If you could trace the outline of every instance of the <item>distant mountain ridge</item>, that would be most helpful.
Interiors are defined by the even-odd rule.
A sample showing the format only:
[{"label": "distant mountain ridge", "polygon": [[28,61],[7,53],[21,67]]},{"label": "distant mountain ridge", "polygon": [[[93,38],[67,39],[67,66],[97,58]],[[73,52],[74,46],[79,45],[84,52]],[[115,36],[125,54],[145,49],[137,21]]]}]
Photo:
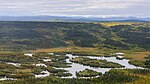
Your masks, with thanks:
[{"label": "distant mountain ridge", "polygon": [[137,22],[150,22],[150,18],[143,18],[129,17],[109,17],[105,18],[99,17],[88,17],[74,16],[0,16],[0,21],[44,21],[59,22],[91,22],[106,21],[122,21]]}]

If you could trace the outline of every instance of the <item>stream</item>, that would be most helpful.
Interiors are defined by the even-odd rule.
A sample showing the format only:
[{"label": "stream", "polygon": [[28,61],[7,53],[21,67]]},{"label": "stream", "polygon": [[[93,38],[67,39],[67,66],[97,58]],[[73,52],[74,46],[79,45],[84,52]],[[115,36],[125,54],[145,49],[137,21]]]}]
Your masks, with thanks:
[{"label": "stream", "polygon": [[[74,78],[78,77],[76,76],[76,72],[82,71],[86,69],[95,70],[93,71],[101,72],[103,75],[106,71],[107,72],[113,68],[106,68],[92,67],[84,65],[77,63],[71,62],[71,59],[77,57],[81,57],[79,56],[75,56],[71,54],[66,54],[66,56],[70,58],[66,59],[66,63],[70,63],[68,64],[72,67],[64,68],[58,68],[56,69],[61,69],[68,70],[68,72],[72,74],[72,76],[66,77],[61,77],[64,78]],[[85,56],[91,59],[104,60],[108,60],[106,61],[117,63],[126,67],[122,68],[117,68],[120,69],[128,69],[126,68],[133,69],[137,69],[135,68],[140,69],[144,69],[141,67],[137,67],[128,63],[130,61],[127,59],[120,60],[115,58],[117,57],[103,57],[89,56]],[[51,74],[47,71],[42,71],[41,74],[37,75],[34,76],[37,78],[41,78],[49,76]],[[7,62],[7,64],[11,64],[16,66],[18,67],[21,65],[18,63],[13,63]],[[12,78],[8,78],[4,77],[5,78],[0,78],[0,80],[13,80]],[[45,64],[34,64],[37,66],[42,66],[47,67]],[[43,61],[51,62],[51,60],[49,59],[43,59]],[[26,54],[24,55],[32,57],[32,54]],[[48,53],[52,55],[54,54],[52,53]],[[58,54],[57,56],[59,56]],[[120,57],[122,57],[121,55]]]},{"label": "stream", "polygon": [[[87,68],[88,69],[95,70],[93,71],[101,72],[103,75],[106,71],[107,73],[110,69],[111,71],[111,68],[101,68],[97,67],[99,68],[93,67],[92,67],[84,65],[78,63],[72,63],[71,61],[69,61],[73,58],[78,57],[80,56],[74,56],[71,54],[66,54],[66,56],[70,57],[67,59],[66,60],[67,63],[71,63],[73,64],[70,65],[73,67],[65,68],[61,68],[67,70],[73,75],[68,77],[62,77],[65,78],[76,78],[76,72],[82,71],[83,70]],[[142,67],[137,67],[128,63],[129,60],[125,59],[121,60],[116,59],[116,57],[101,57],[89,56],[85,56],[91,59],[104,60],[108,60],[106,61],[117,63],[126,67],[121,69],[123,69],[128,68],[133,69],[137,68],[142,69]]]}]

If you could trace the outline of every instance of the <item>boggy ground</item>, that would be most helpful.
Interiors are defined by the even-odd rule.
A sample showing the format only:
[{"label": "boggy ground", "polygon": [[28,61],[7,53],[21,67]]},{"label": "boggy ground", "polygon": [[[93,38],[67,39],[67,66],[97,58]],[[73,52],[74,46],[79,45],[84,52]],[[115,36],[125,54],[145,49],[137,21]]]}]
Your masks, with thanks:
[{"label": "boggy ground", "polygon": [[4,84],[9,83],[18,84],[22,84],[26,83],[27,84],[34,84],[32,83],[37,84],[149,84],[150,82],[150,70],[144,69],[122,69],[124,70],[120,69],[113,69],[111,70],[107,73],[102,76],[96,78],[86,79],[80,78],[74,79],[76,78],[69,79],[71,78],[67,79],[62,79],[51,76],[45,78],[41,78],[37,79],[33,78],[18,80],[10,81],[0,81],[0,83]]},{"label": "boggy ground", "polygon": [[108,60],[102,60],[92,59],[85,57],[75,57],[77,58],[73,58],[72,61],[72,62],[79,63],[85,65],[92,66],[90,67],[95,67],[108,68],[118,68],[125,67],[117,63],[111,62],[106,61]]},{"label": "boggy ground", "polygon": [[[68,76],[72,75],[67,71],[62,69],[55,69],[54,67],[60,68],[69,67],[66,62],[65,63],[66,57],[64,56],[59,56],[51,55],[47,53],[38,53],[34,54],[31,58],[31,56],[27,56],[22,53],[10,53],[8,54],[4,53],[2,54],[1,52],[0,57],[0,77],[15,78],[19,79],[26,78],[33,78],[36,76],[34,75],[42,74],[46,74],[44,73],[40,73],[43,71],[49,71],[51,76],[57,76],[59,77],[64,76]],[[49,61],[44,61],[44,59],[49,59]]]},{"label": "boggy ground", "polygon": [[[19,80],[5,81],[0,81],[0,83],[5,84],[5,83],[24,84],[25,82],[28,84],[52,84],[50,83],[57,84],[71,84],[69,83],[76,84],[99,84],[110,84],[110,83],[114,84],[118,83],[137,84],[148,84],[150,83],[149,79],[150,75],[149,73],[150,73],[149,69],[113,69],[99,77],[95,78],[86,79],[78,78],[80,79],[69,78],[65,79],[57,78],[59,75],[59,77],[66,76],[70,76],[71,74],[67,72],[68,71],[61,69],[57,69],[53,67],[62,68],[69,67],[65,61],[68,58],[60,54],[60,56],[52,55],[45,53],[42,51],[43,52],[33,54],[33,56],[32,57],[28,56],[25,56],[24,53],[1,53],[0,61],[0,75],[1,77],[5,76],[17,79]],[[70,48],[75,51],[73,52],[69,52],[70,53],[86,55],[91,55],[94,53],[90,53],[90,51],[102,53],[99,49],[87,48],[84,51],[83,48]],[[41,74],[42,71],[46,71],[45,70],[49,71],[51,73],[50,76],[43,78],[35,78],[33,74]],[[131,57],[128,55],[133,55],[133,53],[129,54],[131,53],[124,51],[120,51],[125,53],[124,57]],[[8,62],[18,63],[21,65],[17,66],[10,64],[5,63]],[[48,67],[42,66],[35,66],[36,62],[37,63],[45,64]],[[64,50],[61,51],[61,52],[52,51],[54,52],[62,54],[69,53]],[[109,50],[108,53],[111,54],[119,51],[114,51]],[[43,59],[51,59],[51,61],[47,62],[43,61]],[[100,55],[99,55],[95,53],[96,56],[102,56]],[[78,53],[81,52],[80,49],[82,49],[82,53]],[[142,56],[147,54],[149,53],[143,54],[142,52],[143,55]],[[98,72],[94,72],[94,74],[96,73]],[[136,52],[139,53],[141,52]]]},{"label": "boggy ground", "polygon": [[124,53],[124,58],[130,59],[129,63],[137,66],[145,67],[144,64],[145,59],[146,61],[145,56],[146,58],[149,54],[150,56],[150,51],[141,51],[125,50],[120,50],[116,49],[118,50],[104,48],[102,49],[97,48],[85,47],[60,47],[62,48],[57,48],[41,49],[34,50],[31,52],[51,52],[58,53],[62,53],[66,54],[64,53],[69,53],[77,55],[81,55],[84,56],[82,55],[89,56],[117,56],[113,54],[120,52]]}]

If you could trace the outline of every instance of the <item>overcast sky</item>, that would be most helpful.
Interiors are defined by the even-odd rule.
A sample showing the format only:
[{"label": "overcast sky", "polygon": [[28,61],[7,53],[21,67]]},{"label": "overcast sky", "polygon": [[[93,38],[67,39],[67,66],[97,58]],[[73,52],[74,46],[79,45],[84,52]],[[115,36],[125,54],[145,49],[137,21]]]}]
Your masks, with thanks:
[{"label": "overcast sky", "polygon": [[58,16],[56,15],[67,16],[101,16],[105,17],[114,16],[123,16],[144,17],[150,17],[150,0],[0,0],[0,16],[28,16],[47,15],[53,15]]}]

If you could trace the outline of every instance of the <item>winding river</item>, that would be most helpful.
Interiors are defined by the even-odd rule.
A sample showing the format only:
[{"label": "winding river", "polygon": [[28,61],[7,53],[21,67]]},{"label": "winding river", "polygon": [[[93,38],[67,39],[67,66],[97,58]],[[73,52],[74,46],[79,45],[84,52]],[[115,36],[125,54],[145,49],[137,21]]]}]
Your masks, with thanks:
[{"label": "winding river", "polygon": [[[103,75],[106,71],[107,73],[110,69],[111,71],[111,68],[100,68],[92,67],[84,65],[77,63],[71,62],[71,59],[76,57],[80,57],[79,56],[75,56],[71,54],[66,54],[66,56],[70,58],[66,59],[66,62],[70,64],[68,65],[72,66],[68,68],[56,68],[59,69],[63,69],[68,70],[68,72],[72,74],[72,76],[66,77],[61,77],[64,78],[76,78],[77,76],[76,77],[76,72],[77,72],[81,71],[85,69],[89,69],[99,72],[101,72]],[[103,57],[89,56],[85,56],[91,59],[104,60],[108,60],[106,61],[117,63],[126,67],[122,68],[118,68],[121,69],[128,69],[126,68],[134,69],[138,68],[139,69],[144,69],[141,67],[137,67],[128,63],[130,61],[127,59],[120,60],[115,58],[117,57]],[[47,71],[42,71],[41,74],[37,75],[34,76],[37,78],[41,78],[49,76],[51,74]],[[10,64],[14,65],[18,67],[21,65],[17,63],[7,63]],[[6,78],[1,78],[0,80],[13,80],[10,78],[8,78],[4,77]],[[34,64],[37,66],[43,66],[48,67],[44,64]],[[49,59],[43,59],[43,61],[47,61],[51,62],[51,60]],[[32,58],[32,54],[24,54],[27,56],[31,56]],[[52,54],[53,56],[53,53],[49,53]],[[57,56],[59,56],[58,54]]]},{"label": "winding river", "polygon": [[[97,68],[84,65],[76,63],[72,63],[70,60],[73,58],[78,57],[80,56],[74,56],[71,54],[66,54],[66,56],[70,57],[67,59],[66,60],[67,63],[71,63],[71,66],[73,67],[65,68],[61,68],[67,70],[73,75],[69,77],[62,77],[65,78],[76,78],[76,72],[82,71],[83,70],[87,68],[88,69],[95,70],[93,71],[101,72],[103,74],[111,69],[112,68]],[[100,60],[101,59],[102,60],[106,60],[110,62],[114,62],[125,66],[125,68],[135,69],[136,68],[140,68],[140,69],[143,67],[137,67],[128,63],[129,60],[125,59],[121,60],[116,59],[116,57],[99,57],[89,56],[85,56],[88,57],[91,59],[95,59]]]}]

